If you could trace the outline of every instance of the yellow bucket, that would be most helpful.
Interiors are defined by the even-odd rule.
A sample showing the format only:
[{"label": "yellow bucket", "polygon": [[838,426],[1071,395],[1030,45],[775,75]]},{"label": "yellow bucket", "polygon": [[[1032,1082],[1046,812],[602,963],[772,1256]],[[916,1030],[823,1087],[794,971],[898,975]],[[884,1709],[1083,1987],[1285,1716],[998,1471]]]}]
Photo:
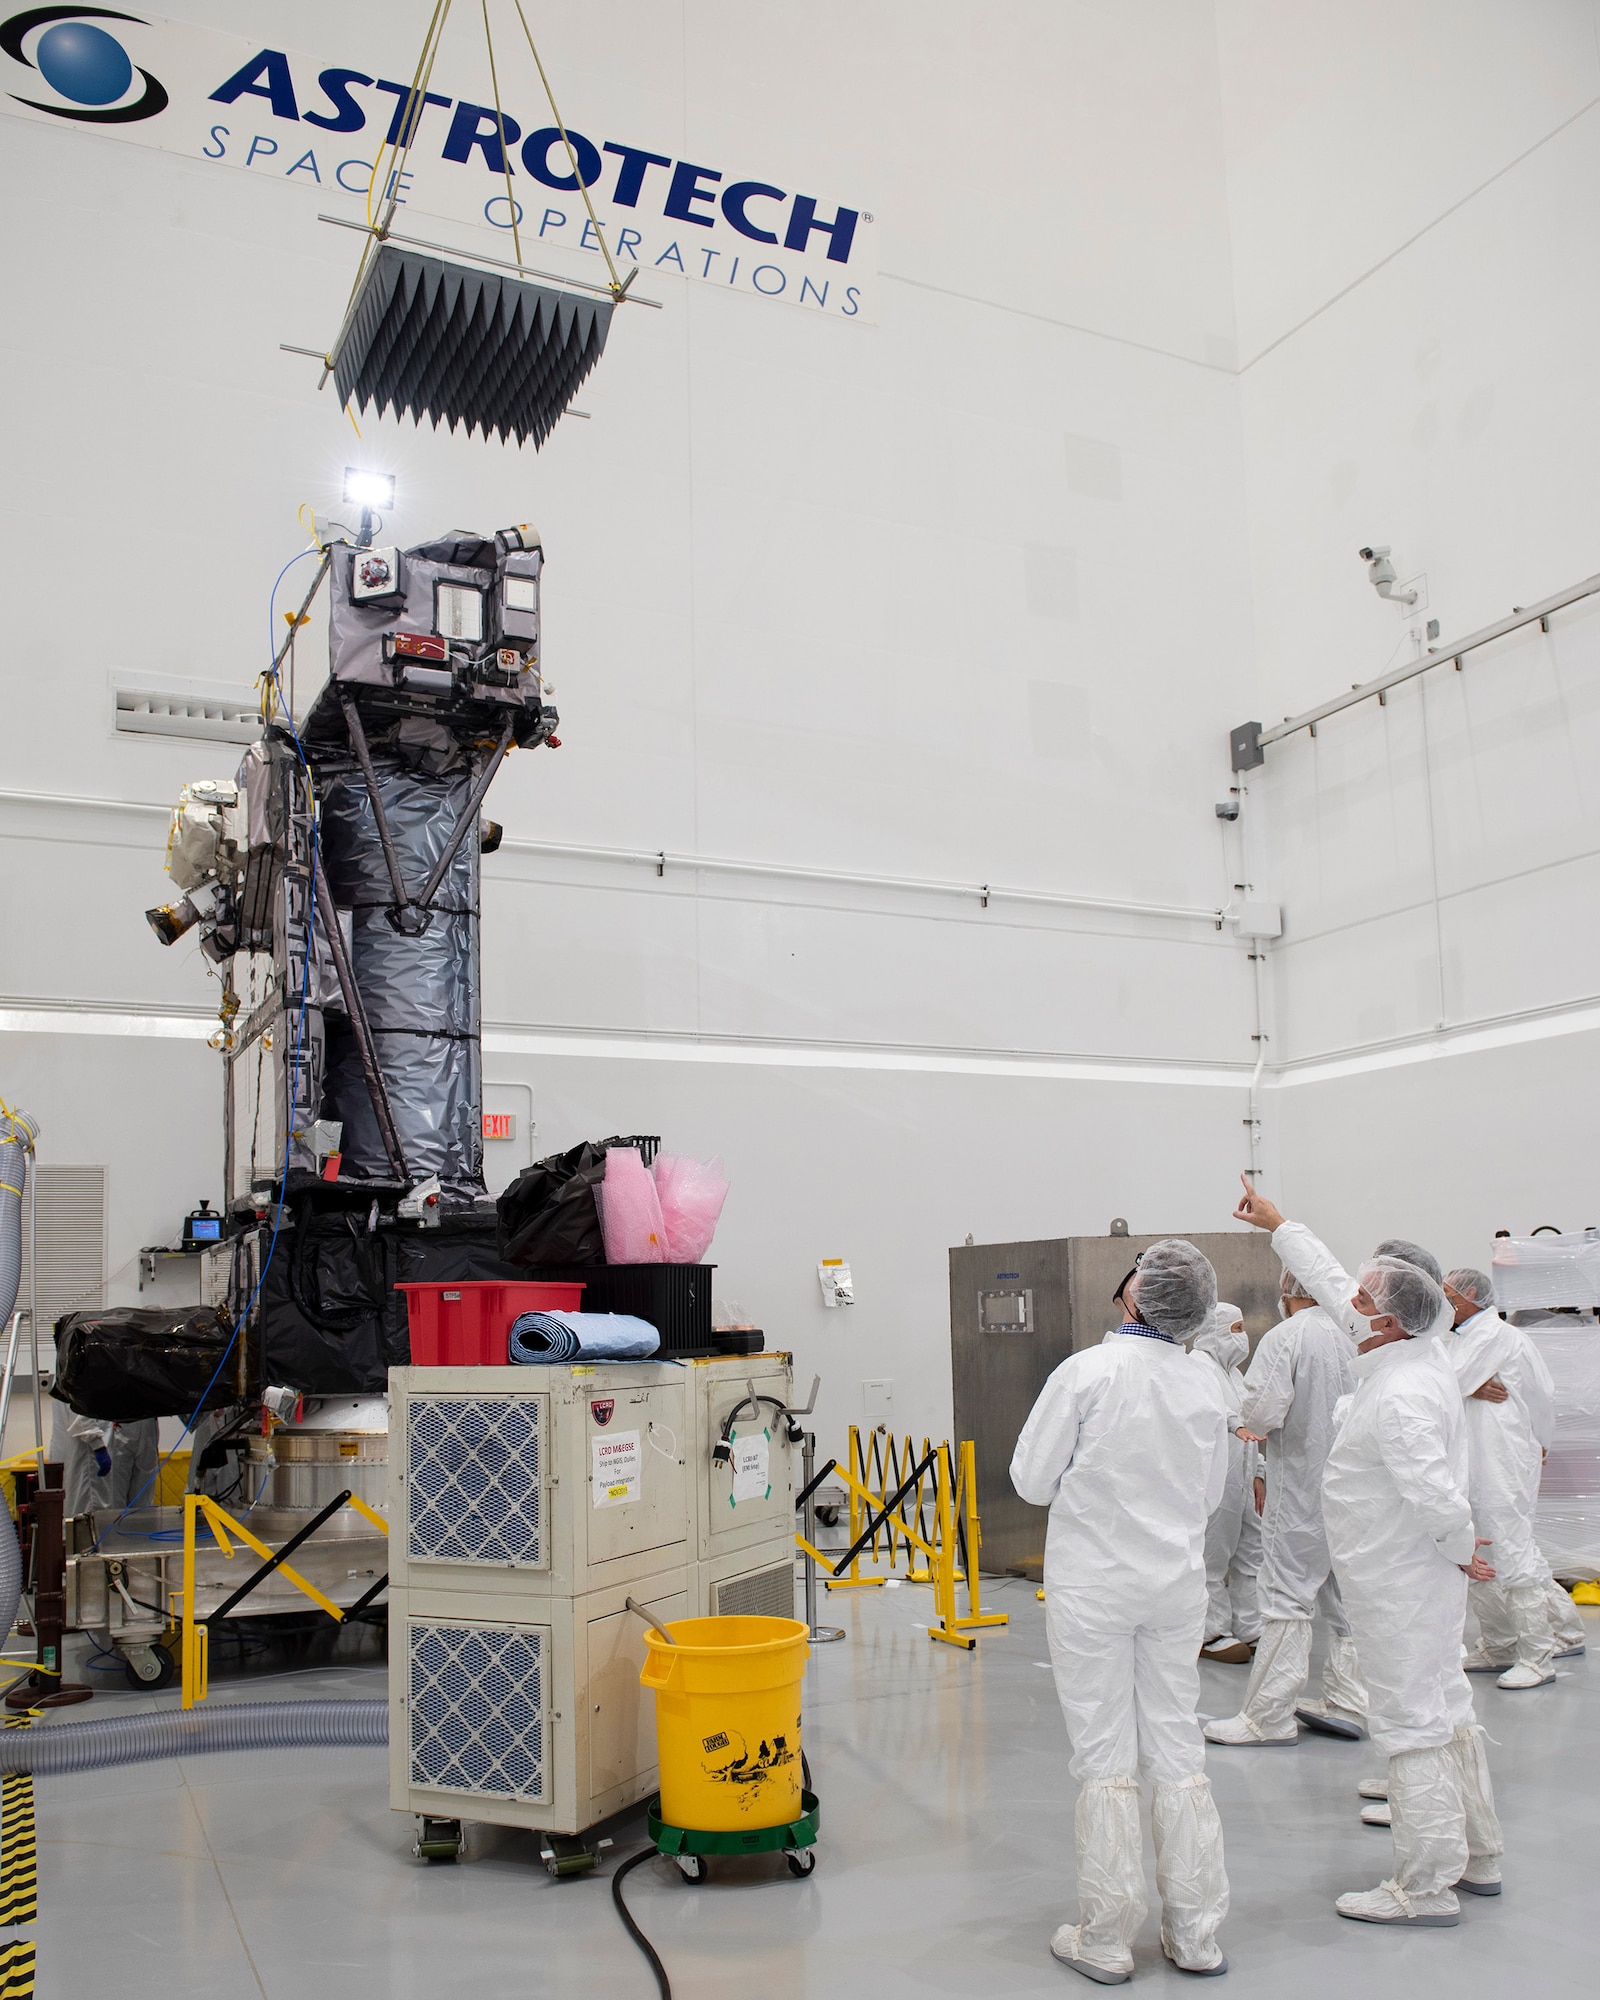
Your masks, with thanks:
[{"label": "yellow bucket", "polygon": [[800,1713],[803,1674],[810,1650],[806,1625],[791,1618],[724,1616],[671,1621],[671,1645],[653,1627],[646,1635],[648,1657],[639,1680],[655,1692],[662,1820],[672,1826],[709,1833],[787,1825],[802,1816]]}]

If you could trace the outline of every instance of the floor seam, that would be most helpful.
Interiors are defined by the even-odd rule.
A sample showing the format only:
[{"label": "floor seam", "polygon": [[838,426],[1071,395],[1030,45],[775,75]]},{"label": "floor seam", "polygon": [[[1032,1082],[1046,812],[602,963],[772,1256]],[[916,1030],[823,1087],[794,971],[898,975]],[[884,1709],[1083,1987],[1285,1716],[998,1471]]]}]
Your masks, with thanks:
[{"label": "floor seam", "polygon": [[207,1827],[187,1778],[186,1769],[180,1759],[178,1766],[178,1772],[182,1786],[212,1865],[222,1895],[241,1947],[262,2000],[268,2000],[266,1989],[245,1936],[222,1871],[219,1858],[211,1844]]}]

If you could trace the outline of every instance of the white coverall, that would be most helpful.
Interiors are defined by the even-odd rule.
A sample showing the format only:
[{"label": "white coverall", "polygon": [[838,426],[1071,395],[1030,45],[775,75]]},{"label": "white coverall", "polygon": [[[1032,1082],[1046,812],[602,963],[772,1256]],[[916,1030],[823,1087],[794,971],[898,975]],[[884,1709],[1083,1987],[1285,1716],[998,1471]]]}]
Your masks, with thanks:
[{"label": "white coverall", "polygon": [[[92,1510],[102,1517],[117,1512],[136,1500],[142,1505],[154,1505],[154,1477],[159,1463],[158,1424],[154,1418],[125,1423],[81,1416],[56,1401],[52,1416],[52,1456],[64,1463],[64,1511],[69,1517]],[[104,1448],[111,1457],[111,1470],[102,1476],[97,1467],[95,1453]]]},{"label": "white coverall", "polygon": [[1114,1971],[1131,1971],[1131,1947],[1146,1910],[1139,1810],[1140,1776],[1154,1780],[1153,1823],[1165,1949],[1181,1963],[1202,1968],[1216,1959],[1215,1934],[1228,1905],[1220,1826],[1204,1770],[1204,1749],[1196,1719],[1205,1607],[1205,1523],[1222,1494],[1227,1474],[1227,1408],[1215,1367],[1162,1338],[1115,1332],[1102,1345],[1073,1354],[1050,1376],[1020,1436],[1011,1465],[1012,1484],[1025,1502],[1050,1508],[1044,1570],[1047,1627],[1057,1689],[1074,1752],[1070,1771],[1080,1782],[1075,1824],[1081,1921],[1077,1955]]},{"label": "white coverall", "polygon": [[[1508,1322],[1524,1337],[1530,1372],[1524,1379],[1524,1391],[1539,1444],[1547,1452],[1554,1446],[1556,1435],[1555,1383],[1538,1345],[1537,1330],[1544,1326],[1568,1334],[1575,1324],[1573,1315],[1528,1309],[1511,1314]],[[1558,1657],[1585,1651],[1587,1634],[1584,1622],[1568,1591],[1554,1577],[1546,1561],[1546,1596]]]},{"label": "white coverall", "polygon": [[[1547,1397],[1548,1373],[1522,1330],[1509,1325],[1491,1308],[1465,1321],[1444,1343],[1464,1399],[1469,1445],[1469,1496],[1477,1534],[1489,1539],[1488,1560],[1497,1574],[1492,1582],[1472,1582],[1468,1595],[1479,1620],[1483,1652],[1508,1667],[1516,1665],[1550,1677],[1555,1644],[1546,1592],[1550,1574],[1533,1532],[1542,1469],[1540,1430],[1553,1434],[1553,1384]],[[1477,1398],[1474,1392],[1493,1376],[1507,1389],[1506,1401],[1495,1403]]]},{"label": "white coverall", "polygon": [[1405,1916],[1449,1915],[1458,1910],[1452,1887],[1465,1876],[1482,1883],[1497,1880],[1500,1833],[1461,1650],[1474,1527],[1469,1499],[1466,1419],[1455,1374],[1437,1338],[1428,1335],[1389,1343],[1356,1358],[1357,1388],[1344,1410],[1323,1477],[1324,1521],[1368,1692],[1368,1727],[1375,1746],[1390,1758],[1388,1782],[1396,1871],[1386,1889]]},{"label": "white coverall", "polygon": [[[1356,1341],[1344,1324],[1321,1305],[1301,1309],[1264,1334],[1247,1371],[1239,1425],[1264,1438],[1265,1502],[1260,1580],[1261,1637],[1240,1715],[1206,1725],[1208,1740],[1235,1745],[1294,1742],[1297,1708],[1316,1720],[1343,1719],[1354,1729],[1367,1708],[1349,1627],[1334,1578],[1322,1520],[1321,1475],[1334,1435],[1334,1407],[1352,1389]],[[1314,1294],[1336,1261],[1303,1225],[1285,1223],[1272,1238],[1275,1253]],[[1310,1665],[1313,1617],[1320,1611],[1330,1638],[1320,1703],[1302,1699]],[[1346,1280],[1345,1311],[1353,1284]],[[1338,1286],[1322,1284],[1331,1297]],[[1357,1321],[1364,1339],[1371,1330]]]},{"label": "white coverall", "polygon": [[1230,1636],[1254,1646],[1261,1633],[1258,1581],[1262,1547],[1261,1519],[1254,1506],[1254,1479],[1263,1472],[1260,1449],[1235,1435],[1246,1385],[1241,1365],[1248,1351],[1248,1336],[1222,1319],[1235,1311],[1229,1304],[1218,1307],[1218,1324],[1196,1336],[1190,1349],[1214,1365],[1227,1404],[1230,1428],[1227,1478],[1223,1496],[1208,1520],[1205,1545],[1207,1604],[1205,1635],[1207,1642]]}]

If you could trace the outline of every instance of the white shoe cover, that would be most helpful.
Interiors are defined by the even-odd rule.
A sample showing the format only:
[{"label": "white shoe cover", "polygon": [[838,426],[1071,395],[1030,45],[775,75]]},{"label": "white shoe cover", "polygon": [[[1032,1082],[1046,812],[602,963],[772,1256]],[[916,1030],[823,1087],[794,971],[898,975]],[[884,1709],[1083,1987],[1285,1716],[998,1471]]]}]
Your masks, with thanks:
[{"label": "white shoe cover", "polygon": [[1500,1879],[1499,1862],[1504,1850],[1503,1834],[1496,1811],[1482,1725],[1472,1724],[1459,1731],[1450,1747],[1457,1761],[1462,1802],[1464,1809],[1468,1860],[1461,1874],[1477,1885],[1497,1884]]},{"label": "white shoe cover", "polygon": [[1295,1706],[1295,1718],[1317,1732],[1356,1741],[1365,1735],[1366,1712],[1358,1713],[1342,1708],[1324,1700],[1301,1699]]},{"label": "white shoe cover", "polygon": [[1422,1902],[1446,1893],[1467,1870],[1469,1857],[1464,1790],[1465,1761],[1458,1739],[1448,1744],[1391,1755],[1389,1770],[1389,1794],[1395,1857],[1394,1880],[1408,1898]]},{"label": "white shoe cover", "polygon": [[1507,1671],[1512,1664],[1514,1656],[1510,1653],[1499,1655],[1490,1654],[1481,1644],[1464,1655],[1462,1662],[1463,1671],[1468,1674],[1486,1673],[1499,1674]]},{"label": "white shoe cover", "polygon": [[1127,1983],[1131,1977],[1131,1957],[1128,1970],[1105,1966],[1084,1956],[1082,1949],[1082,1926],[1063,1925],[1053,1934],[1051,1942],[1052,1955],[1097,1983],[1108,1984]]},{"label": "white shoe cover", "polygon": [[1392,1813],[1388,1801],[1371,1801],[1361,1808],[1360,1815],[1363,1824],[1374,1827],[1387,1828],[1392,1827]]},{"label": "white shoe cover", "polygon": [[[1132,1972],[1131,1947],[1147,1912],[1139,1784],[1135,1778],[1085,1781],[1079,1792],[1075,1818],[1076,1867],[1081,1922],[1058,1930],[1051,1951],[1070,1962],[1084,1960],[1112,1976]],[[1068,1948],[1058,1949],[1057,1940],[1069,1940]]]},{"label": "white shoe cover", "polygon": [[1386,1777],[1376,1779],[1364,1779],[1357,1784],[1358,1796],[1364,1800],[1373,1801],[1388,1801],[1388,1783]]},{"label": "white shoe cover", "polygon": [[1203,1731],[1210,1742],[1235,1745],[1296,1742],[1298,1737],[1293,1705],[1303,1690],[1309,1666],[1311,1631],[1310,1620],[1267,1620],[1263,1626],[1242,1708],[1236,1717],[1206,1723]]},{"label": "white shoe cover", "polygon": [[1380,1924],[1422,1927],[1453,1927],[1459,1923],[1459,1901],[1450,1889],[1428,1896],[1411,1895],[1390,1879],[1371,1891],[1346,1893],[1337,1898],[1335,1907],[1338,1914],[1351,1919]]},{"label": "white shoe cover", "polygon": [[1349,1637],[1332,1636],[1322,1678],[1323,1700],[1330,1709],[1347,1714],[1364,1723],[1368,1708],[1367,1691],[1360,1677],[1355,1641]]},{"label": "white shoe cover", "polygon": [[1203,1773],[1175,1783],[1157,1782],[1154,1787],[1152,1817],[1158,1888],[1162,1904],[1162,1944],[1167,1955],[1184,1971],[1205,1972],[1218,1968],[1223,1958],[1215,1936],[1229,1906],[1229,1889],[1224,1866],[1222,1829],[1208,1778]]},{"label": "white shoe cover", "polygon": [[1523,1691],[1554,1683],[1556,1679],[1553,1669],[1541,1672],[1537,1666],[1519,1662],[1498,1677],[1496,1683],[1499,1688],[1509,1691]]}]

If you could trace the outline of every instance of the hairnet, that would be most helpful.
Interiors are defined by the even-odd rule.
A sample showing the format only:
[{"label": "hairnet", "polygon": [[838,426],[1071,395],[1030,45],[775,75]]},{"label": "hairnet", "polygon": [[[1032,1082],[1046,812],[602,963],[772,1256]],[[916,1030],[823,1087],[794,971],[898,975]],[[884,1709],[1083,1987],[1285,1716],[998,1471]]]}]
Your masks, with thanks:
[{"label": "hairnet", "polygon": [[1208,1259],[1191,1243],[1177,1238],[1160,1240],[1142,1252],[1134,1298],[1141,1319],[1178,1342],[1189,1339],[1208,1324],[1217,1301],[1215,1271]]},{"label": "hairnet", "polygon": [[1314,1296],[1309,1289],[1286,1264],[1281,1270],[1279,1287],[1280,1295],[1284,1300],[1311,1300],[1314,1304]]},{"label": "hairnet", "polygon": [[1418,1337],[1429,1333],[1444,1310],[1445,1303],[1441,1289],[1426,1272],[1408,1261],[1393,1257],[1379,1257],[1368,1261],[1362,1268],[1359,1281],[1381,1315],[1393,1315],[1408,1335]]},{"label": "hairnet", "polygon": [[1374,1249],[1373,1258],[1399,1260],[1425,1272],[1436,1285],[1442,1283],[1443,1275],[1442,1268],[1434,1255],[1418,1245],[1406,1239],[1386,1239]]},{"label": "hairnet", "polygon": [[1491,1277],[1473,1267],[1459,1267],[1447,1273],[1446,1282],[1455,1291],[1474,1302],[1482,1309],[1492,1309],[1496,1304],[1495,1288]]}]

